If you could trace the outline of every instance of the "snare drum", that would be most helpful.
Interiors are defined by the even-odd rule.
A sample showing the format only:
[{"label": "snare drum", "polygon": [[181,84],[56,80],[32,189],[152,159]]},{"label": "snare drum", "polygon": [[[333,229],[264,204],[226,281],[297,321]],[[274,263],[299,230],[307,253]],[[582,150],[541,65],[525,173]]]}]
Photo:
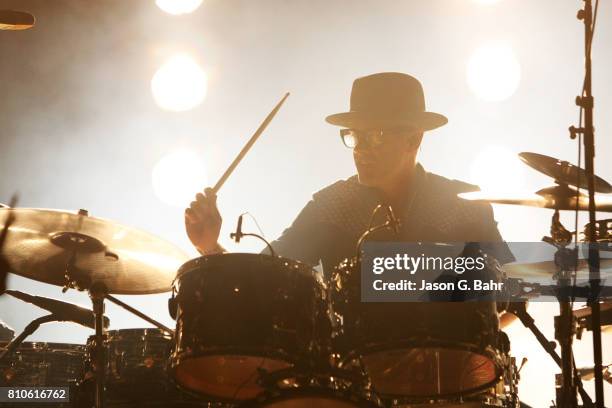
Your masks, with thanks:
[{"label": "snare drum", "polygon": [[227,401],[242,401],[255,398],[265,390],[258,381],[262,375],[291,367],[302,362],[315,364],[313,356],[328,356],[331,335],[326,288],[320,276],[308,266],[299,262],[283,258],[257,254],[235,253],[200,257],[185,264],[179,269],[175,283],[177,311],[176,318],[176,348],[172,356],[172,371],[177,383],[187,389],[209,397]]},{"label": "snare drum", "polygon": [[476,394],[492,387],[501,379],[503,354],[499,340],[499,322],[495,302],[425,303],[410,302],[402,303],[362,303],[360,297],[360,265],[354,261],[345,261],[336,268],[332,276],[331,293],[335,322],[334,326],[335,348],[340,357],[342,367],[360,367],[370,378],[374,391],[384,398],[406,403],[428,403]]}]

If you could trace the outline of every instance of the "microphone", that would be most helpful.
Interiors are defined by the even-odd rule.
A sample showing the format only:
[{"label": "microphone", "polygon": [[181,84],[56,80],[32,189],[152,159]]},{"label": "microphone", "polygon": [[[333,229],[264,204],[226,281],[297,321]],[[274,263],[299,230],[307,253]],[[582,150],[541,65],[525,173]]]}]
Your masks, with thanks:
[{"label": "microphone", "polygon": [[241,214],[238,219],[237,225],[236,232],[230,234],[230,238],[234,239],[236,243],[239,243],[241,238],[244,236],[242,232],[242,227],[243,215],[245,214]]},{"label": "microphone", "polygon": [[29,13],[25,12],[10,10],[0,10],[0,30],[23,30],[31,28],[35,25],[35,17]]},{"label": "microphone", "polygon": [[[33,304],[50,312],[60,321],[70,321],[90,328],[95,329],[95,316],[92,310],[69,303],[49,298],[34,296],[19,291],[11,290],[6,290],[6,293],[25,302]],[[106,317],[104,317],[104,328],[108,327],[110,320]]]}]

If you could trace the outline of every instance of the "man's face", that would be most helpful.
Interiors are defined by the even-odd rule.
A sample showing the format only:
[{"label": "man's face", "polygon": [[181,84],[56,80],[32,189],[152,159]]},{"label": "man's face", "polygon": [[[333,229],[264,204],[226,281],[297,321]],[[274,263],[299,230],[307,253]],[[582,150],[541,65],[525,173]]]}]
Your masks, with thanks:
[{"label": "man's face", "polygon": [[379,187],[388,186],[396,180],[403,180],[406,173],[413,168],[416,162],[416,156],[422,136],[422,132],[411,130],[373,131],[353,130],[349,136],[354,144],[353,155],[360,183],[370,187]]}]

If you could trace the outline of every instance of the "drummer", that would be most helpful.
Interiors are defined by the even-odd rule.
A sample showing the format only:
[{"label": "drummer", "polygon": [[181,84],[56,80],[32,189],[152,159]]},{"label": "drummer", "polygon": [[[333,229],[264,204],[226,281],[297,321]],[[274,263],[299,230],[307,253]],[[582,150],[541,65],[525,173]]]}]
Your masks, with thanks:
[{"label": "drummer", "polygon": [[[490,204],[464,200],[457,197],[458,193],[477,190],[476,186],[443,177],[426,171],[417,161],[417,155],[424,133],[445,125],[448,119],[440,114],[426,111],[423,89],[419,81],[410,75],[399,73],[379,73],[355,79],[350,99],[350,111],[327,116],[326,122],[340,127],[340,141],[352,151],[357,174],[349,179],[339,181],[315,193],[293,222],[272,245],[277,254],[315,266],[321,263],[327,273],[342,260],[354,255],[357,240],[368,228],[373,211],[378,204],[390,205],[401,223],[399,236],[390,231],[381,231],[375,235],[378,240],[414,242],[502,242]],[[216,197],[210,188],[198,194],[185,213],[186,232],[193,244],[202,255],[221,253],[225,251],[218,241],[222,220],[216,204]],[[495,245],[497,252],[492,255],[502,264],[514,260],[506,244]]]}]

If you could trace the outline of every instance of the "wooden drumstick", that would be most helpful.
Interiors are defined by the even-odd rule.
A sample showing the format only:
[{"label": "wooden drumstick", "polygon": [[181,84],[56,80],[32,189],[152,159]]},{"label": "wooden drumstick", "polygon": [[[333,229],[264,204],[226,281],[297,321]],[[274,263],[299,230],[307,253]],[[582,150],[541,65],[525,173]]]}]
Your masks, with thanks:
[{"label": "wooden drumstick", "polygon": [[274,117],[282,105],[290,94],[291,93],[286,93],[280,101],[264,120],[259,127],[239,153],[237,156],[218,181],[213,188],[214,193],[216,194],[249,150]]}]

